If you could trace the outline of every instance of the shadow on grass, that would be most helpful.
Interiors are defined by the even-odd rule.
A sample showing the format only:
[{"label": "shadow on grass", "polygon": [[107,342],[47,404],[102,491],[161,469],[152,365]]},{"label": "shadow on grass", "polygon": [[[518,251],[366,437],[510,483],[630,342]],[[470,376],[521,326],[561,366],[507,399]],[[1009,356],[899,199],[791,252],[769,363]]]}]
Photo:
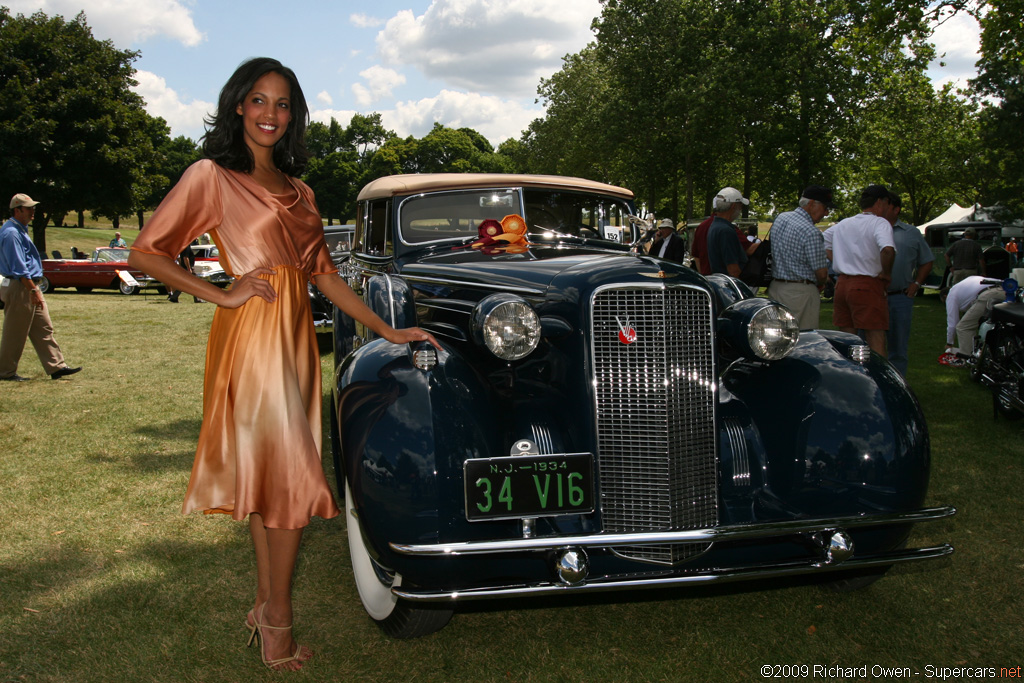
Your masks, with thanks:
[{"label": "shadow on grass", "polygon": [[114,456],[105,453],[86,456],[86,460],[93,463],[112,466],[135,473],[154,474],[173,471],[190,471],[192,467],[195,453],[195,448],[188,450],[160,453],[134,453],[128,457]]},{"label": "shadow on grass", "polygon": [[[6,636],[0,639],[0,681],[208,680],[206,671],[226,665],[236,668],[245,660],[237,655],[246,641],[242,625],[246,608],[249,565],[232,561],[227,557],[250,558],[247,539],[240,535],[234,541],[200,544],[193,542],[157,541],[117,555],[108,550],[63,549],[59,558],[41,558],[4,569],[5,597],[21,612],[6,620]],[[237,648],[211,648],[211,633],[238,635],[230,640]]]},{"label": "shadow on grass", "polygon": [[197,416],[196,418],[184,418],[176,421],[144,425],[137,427],[133,431],[138,434],[162,442],[178,440],[194,443],[197,441],[202,420]]}]

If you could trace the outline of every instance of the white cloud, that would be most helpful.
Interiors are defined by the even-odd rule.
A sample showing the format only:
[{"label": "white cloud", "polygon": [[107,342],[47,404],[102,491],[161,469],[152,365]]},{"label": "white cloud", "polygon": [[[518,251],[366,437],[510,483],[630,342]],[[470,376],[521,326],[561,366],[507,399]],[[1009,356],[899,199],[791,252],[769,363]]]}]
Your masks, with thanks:
[{"label": "white cloud", "polygon": [[360,84],[353,84],[352,89],[357,102],[360,106],[367,107],[382,99],[393,97],[393,89],[406,83],[406,77],[394,70],[375,65],[358,74],[366,81],[366,85]]},{"label": "white cloud", "polygon": [[361,13],[355,13],[350,15],[349,20],[352,25],[358,28],[372,28],[381,26],[385,23],[384,20]]},{"label": "white cloud", "polygon": [[384,125],[401,136],[422,137],[431,130],[435,121],[451,128],[471,127],[488,139],[495,147],[507,138],[518,138],[531,121],[544,113],[541,109],[527,109],[517,102],[493,96],[442,90],[437,96],[399,103],[394,110],[381,112]]},{"label": "white cloud", "polygon": [[966,87],[968,79],[975,77],[978,73],[975,65],[979,58],[980,27],[974,18],[964,13],[959,13],[936,28],[931,40],[935,44],[938,55],[929,68],[928,73],[937,89],[949,81],[959,87]]},{"label": "white cloud", "polygon": [[196,46],[206,38],[196,27],[192,18],[192,12],[178,0],[54,0],[5,0],[4,4],[14,13],[30,14],[40,10],[50,16],[60,15],[69,21],[84,10],[88,24],[97,38],[109,39],[122,48],[143,42],[150,38],[161,36],[169,38],[190,47]]},{"label": "white cloud", "polygon": [[139,84],[134,89],[146,102],[146,111],[153,116],[159,116],[166,120],[172,131],[172,136],[185,135],[196,141],[205,133],[203,119],[215,111],[216,104],[197,100],[186,103],[182,101],[177,92],[167,86],[165,79],[150,72],[140,70],[134,75]]},{"label": "white cloud", "polygon": [[421,16],[417,16],[410,10],[402,10],[389,20],[376,39],[378,53],[385,64],[415,66],[427,76],[461,89],[498,94],[504,97],[525,97],[534,94],[540,78],[559,70],[563,55],[580,51],[593,37],[589,26],[600,11],[599,0],[434,0]]},{"label": "white cloud", "polygon": [[316,100],[327,106],[333,105],[333,99],[329,93],[325,90],[316,95]]},{"label": "white cloud", "polygon": [[329,125],[331,118],[335,119],[343,128],[348,126],[354,114],[359,113],[352,110],[335,110],[329,108],[310,110],[310,120]]},{"label": "white cloud", "polygon": [[[450,128],[471,128],[482,134],[496,147],[507,138],[518,138],[532,120],[544,114],[541,109],[527,109],[516,102],[505,100],[495,96],[487,96],[443,90],[438,95],[417,100],[401,102],[393,109],[377,109],[385,128],[394,132],[400,137],[413,136],[419,138],[430,132],[436,121]],[[311,112],[311,119],[327,124],[333,116],[342,127],[347,126],[356,112],[349,110],[320,109]]]}]

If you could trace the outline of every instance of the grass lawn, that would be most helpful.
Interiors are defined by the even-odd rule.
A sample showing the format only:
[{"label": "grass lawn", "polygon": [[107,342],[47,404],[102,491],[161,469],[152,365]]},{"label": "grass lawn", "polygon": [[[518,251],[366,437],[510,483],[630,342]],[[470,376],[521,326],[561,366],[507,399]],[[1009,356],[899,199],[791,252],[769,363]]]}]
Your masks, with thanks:
[{"label": "grass lawn", "polygon": [[[351,577],[343,519],[316,520],[307,528],[295,582],[297,639],[316,650],[316,658],[299,674],[268,672],[245,644],[243,621],[253,599],[255,578],[246,526],[227,518],[179,514],[200,423],[202,368],[212,305],[170,304],[162,297],[101,292],[78,294],[61,291],[48,296],[57,335],[69,362],[86,368],[70,380],[48,381],[29,347],[18,371],[34,381],[0,385],[0,682],[233,681],[757,681],[764,665],[868,667],[868,680],[928,679],[926,667],[1007,667],[1024,666],[1024,553],[1016,539],[1024,513],[1021,498],[1024,423],[992,418],[990,396],[961,370],[936,364],[944,339],[944,312],[935,295],[921,297],[916,305],[909,380],[923,405],[931,429],[933,463],[929,504],[953,504],[960,510],[955,519],[918,526],[910,542],[920,546],[950,541],[957,549],[951,560],[894,569],[885,579],[858,593],[837,594],[803,583],[606,595],[596,598],[471,604],[440,633],[412,642],[391,641],[363,613]],[[873,667],[908,667],[919,675],[883,677]],[[325,397],[333,360],[323,355]],[[333,483],[329,450],[324,465]]]}]

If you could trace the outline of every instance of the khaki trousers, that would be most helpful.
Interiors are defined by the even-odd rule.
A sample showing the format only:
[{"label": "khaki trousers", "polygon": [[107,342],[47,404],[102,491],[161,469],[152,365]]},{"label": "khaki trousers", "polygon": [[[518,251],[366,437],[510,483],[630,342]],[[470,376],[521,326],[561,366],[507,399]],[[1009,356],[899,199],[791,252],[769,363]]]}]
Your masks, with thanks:
[{"label": "khaki trousers", "polygon": [[31,341],[47,376],[66,365],[60,348],[53,336],[53,329],[46,304],[37,307],[30,296],[30,292],[18,279],[5,279],[6,286],[0,287],[0,297],[4,304],[4,317],[2,335],[0,339],[0,377],[10,377],[15,375],[27,338]]},{"label": "khaki trousers", "polygon": [[958,344],[958,352],[964,355],[972,355],[974,351],[974,338],[980,327],[981,320],[992,308],[996,304],[1005,301],[1006,294],[1001,287],[997,286],[982,291],[972,305],[964,312],[955,328]]},{"label": "khaki trousers", "polygon": [[773,279],[768,288],[769,296],[789,308],[797,319],[801,330],[816,329],[820,327],[820,309],[821,293],[815,284],[788,282]]}]

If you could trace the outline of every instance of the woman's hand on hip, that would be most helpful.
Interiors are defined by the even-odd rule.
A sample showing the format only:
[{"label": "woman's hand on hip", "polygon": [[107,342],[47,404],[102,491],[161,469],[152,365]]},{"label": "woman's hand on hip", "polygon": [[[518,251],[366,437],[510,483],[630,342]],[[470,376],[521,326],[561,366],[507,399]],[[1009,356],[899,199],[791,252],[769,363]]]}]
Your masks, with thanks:
[{"label": "woman's hand on hip", "polygon": [[248,272],[237,279],[225,293],[224,299],[217,303],[226,308],[237,308],[241,306],[253,297],[259,297],[270,303],[274,303],[277,298],[277,294],[271,283],[262,277],[271,275],[275,272],[271,268],[261,267]]}]

